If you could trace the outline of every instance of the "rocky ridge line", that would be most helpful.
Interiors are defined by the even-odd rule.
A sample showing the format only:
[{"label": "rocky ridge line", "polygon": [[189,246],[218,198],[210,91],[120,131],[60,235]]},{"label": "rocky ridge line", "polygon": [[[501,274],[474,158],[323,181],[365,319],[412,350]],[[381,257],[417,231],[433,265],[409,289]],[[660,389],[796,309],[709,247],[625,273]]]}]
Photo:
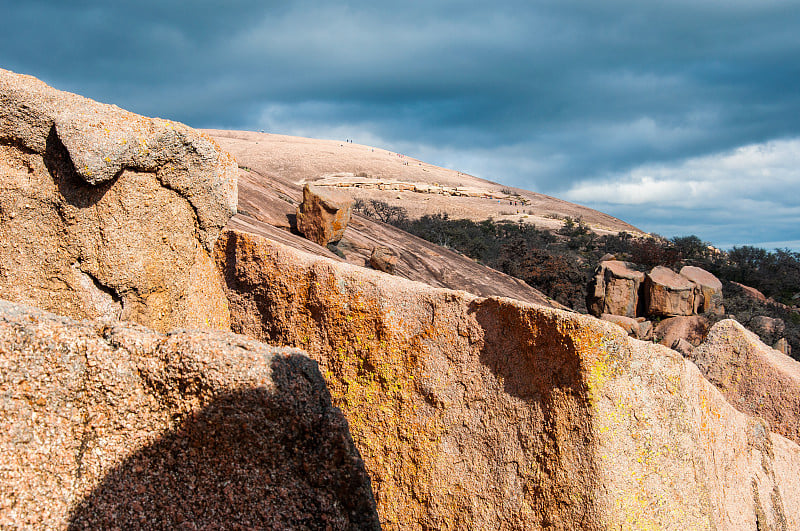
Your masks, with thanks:
[{"label": "rocky ridge line", "polygon": [[191,203],[196,214],[203,244],[210,250],[221,229],[236,212],[237,197],[236,178],[237,166],[232,156],[222,150],[212,138],[177,122],[143,117],[111,105],[101,104],[78,95],[54,89],[35,78],[0,69],[0,143],[8,143],[42,155],[56,142],[60,142],[66,150],[76,173],[88,184],[97,185],[113,180],[125,169],[154,173],[162,185],[174,191]]},{"label": "rocky ridge line", "polygon": [[228,232],[218,240],[216,258],[225,278],[233,330],[261,340],[304,348],[322,367],[335,403],[344,411],[373,482],[378,508],[387,529],[656,528],[724,529],[797,529],[800,510],[800,446],[769,431],[763,421],[738,413],[692,364],[665,347],[630,339],[617,326],[589,317],[500,298],[479,298],[463,292],[440,289],[318,257],[246,233]]}]

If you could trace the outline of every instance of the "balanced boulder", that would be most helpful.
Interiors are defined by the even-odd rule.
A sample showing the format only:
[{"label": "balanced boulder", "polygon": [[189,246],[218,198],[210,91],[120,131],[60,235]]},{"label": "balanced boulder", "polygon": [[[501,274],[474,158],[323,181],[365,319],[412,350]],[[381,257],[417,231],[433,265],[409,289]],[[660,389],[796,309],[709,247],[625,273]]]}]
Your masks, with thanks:
[{"label": "balanced boulder", "polygon": [[640,285],[644,278],[644,273],[634,270],[632,265],[621,261],[612,260],[600,262],[589,287],[589,293],[587,303],[590,312],[594,315],[610,314],[631,317],[636,317],[639,300],[639,293]]},{"label": "balanced boulder", "polygon": [[222,227],[237,210],[237,163],[210,138],[179,123],[143,117],[52,88],[34,78],[0,70],[0,297],[77,318],[114,317],[132,320],[161,331],[179,327],[229,328],[229,314],[220,281],[209,254]]},{"label": "balanced boulder", "polygon": [[340,241],[350,220],[354,200],[343,192],[324,187],[306,184],[303,189],[303,201],[296,211],[297,229],[308,239],[322,246]]},{"label": "balanced boulder", "polygon": [[694,311],[694,299],[695,283],[683,276],[678,274],[666,267],[656,265],[644,278],[643,291],[645,303],[645,311],[647,315],[658,316],[692,315]]},{"label": "balanced boulder", "polygon": [[693,266],[685,266],[680,269],[680,274],[695,283],[695,304],[694,313],[711,313],[720,314],[724,313],[722,285],[721,281],[711,273],[701,268]]}]

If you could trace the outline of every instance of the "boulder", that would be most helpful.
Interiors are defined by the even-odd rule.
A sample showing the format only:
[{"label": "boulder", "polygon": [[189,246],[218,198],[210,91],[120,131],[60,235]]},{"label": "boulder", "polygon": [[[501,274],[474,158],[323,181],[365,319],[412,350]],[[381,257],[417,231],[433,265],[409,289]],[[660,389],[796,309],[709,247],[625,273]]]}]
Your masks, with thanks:
[{"label": "boulder", "polygon": [[295,529],[380,529],[370,482],[341,412],[331,405],[330,396],[316,363],[296,349],[269,347],[243,337],[221,332],[180,331],[162,335],[129,323],[72,320],[0,300],[0,419],[0,465],[3,471],[0,492],[0,529]]},{"label": "boulder", "polygon": [[755,288],[741,284],[737,282],[731,282],[732,284],[741,288],[744,294],[749,297],[760,302],[766,302],[767,300],[766,296],[761,292]]},{"label": "boulder", "polygon": [[587,304],[589,311],[594,315],[610,314],[631,317],[636,317],[637,311],[640,285],[644,277],[644,273],[634,270],[631,263],[613,260],[600,262],[590,283]]},{"label": "boulder", "polygon": [[350,220],[354,200],[347,194],[331,188],[306,184],[303,189],[303,201],[296,211],[298,231],[308,239],[322,246],[340,241]]},{"label": "boulder", "polygon": [[620,315],[608,314],[601,314],[600,319],[613,323],[619,326],[630,336],[637,337],[640,323],[636,319],[629,317]]},{"label": "boulder", "polygon": [[383,247],[377,247],[372,250],[369,262],[372,268],[378,270],[391,274],[393,274],[395,270],[398,258],[396,254],[390,249]]},{"label": "boulder", "polygon": [[616,324],[622,328],[629,336],[646,341],[652,337],[652,323],[643,319],[636,319],[624,316],[609,314],[603,314],[600,318],[603,320]]},{"label": "boulder", "polygon": [[690,315],[694,314],[694,296],[695,284],[687,278],[674,272],[670,269],[662,266],[656,266],[645,276],[643,288],[645,311],[646,315],[653,316],[669,316]]},{"label": "boulder", "polygon": [[229,232],[218,240],[216,257],[224,275],[231,306],[232,325],[238,332],[290,346],[303,346],[325,374],[335,404],[343,409],[374,486],[381,521],[387,529],[710,529],[800,528],[800,446],[767,430],[764,422],[737,412],[689,361],[663,346],[630,339],[618,326],[587,316],[501,298],[481,298],[462,292],[437,288],[315,256],[244,233]]},{"label": "boulder", "polygon": [[697,346],[706,338],[709,329],[711,325],[708,319],[702,316],[677,316],[661,320],[654,329],[654,336],[656,341],[661,344],[671,348],[680,339],[684,340],[689,344],[693,346]]},{"label": "boulder", "polygon": [[648,320],[640,320],[639,323],[638,333],[637,338],[643,340],[647,341],[652,340],[653,334],[653,323]]},{"label": "boulder", "polygon": [[227,304],[210,252],[221,229],[236,210],[236,162],[207,136],[175,122],[146,118],[52,88],[34,78],[0,70],[0,298],[33,305],[75,318],[116,317],[134,321],[162,331],[178,327],[230,328]]},{"label": "boulder", "polygon": [[669,347],[686,357],[691,355],[695,347],[690,342],[683,338],[678,338]]},{"label": "boulder", "polygon": [[718,278],[709,272],[701,268],[693,266],[685,266],[680,269],[680,274],[695,283],[695,304],[694,313],[707,313],[724,314],[722,283]]},{"label": "boulder", "polygon": [[800,363],[761,342],[756,335],[734,320],[727,319],[713,325],[705,342],[695,349],[691,357],[701,371],[725,396],[731,404],[744,413],[763,418],[773,431],[800,443]]},{"label": "boulder", "polygon": [[772,318],[767,316],[759,315],[751,318],[748,324],[748,328],[769,343],[773,343],[778,339],[782,337],[785,331],[785,322],[779,318]]}]

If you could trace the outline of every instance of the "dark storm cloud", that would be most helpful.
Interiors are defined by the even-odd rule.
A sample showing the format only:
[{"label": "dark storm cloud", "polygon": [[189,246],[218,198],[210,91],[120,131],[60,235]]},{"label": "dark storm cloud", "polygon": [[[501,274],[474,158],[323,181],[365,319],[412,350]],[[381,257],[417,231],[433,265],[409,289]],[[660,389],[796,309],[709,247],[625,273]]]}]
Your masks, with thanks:
[{"label": "dark storm cloud", "polygon": [[230,2],[0,2],[0,64],[13,70],[33,74],[58,87],[147,114],[173,118],[197,127],[266,128],[312,135],[348,131],[398,149],[403,146],[483,176],[554,194],[571,189],[578,182],[621,175],[645,164],[673,163],[750,144],[800,136],[800,92],[796,88],[800,79],[800,1],[675,1],[666,3],[621,1],[467,2],[263,2],[242,0]]}]

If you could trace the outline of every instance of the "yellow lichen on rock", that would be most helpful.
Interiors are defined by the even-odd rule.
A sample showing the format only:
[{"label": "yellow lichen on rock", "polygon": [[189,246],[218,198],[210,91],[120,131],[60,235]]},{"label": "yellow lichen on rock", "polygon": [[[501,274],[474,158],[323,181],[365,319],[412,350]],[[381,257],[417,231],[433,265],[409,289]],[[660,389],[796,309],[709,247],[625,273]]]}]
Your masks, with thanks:
[{"label": "yellow lichen on rock", "polygon": [[[783,470],[800,465],[800,452],[792,453],[776,435],[754,431],[755,422],[734,410],[694,367],[672,350],[628,338],[617,326],[593,318],[501,298],[479,298],[465,293],[439,289],[311,255],[245,233],[229,231],[220,238],[214,255],[224,274],[233,330],[263,340],[302,347],[321,364],[335,403],[343,409],[371,478],[385,529],[617,529],[710,529],[755,527],[757,522],[778,526],[798,505],[796,489],[789,479],[764,470],[762,463],[780,462]],[[749,448],[747,456],[730,449]],[[751,479],[760,485],[755,497]]]}]

